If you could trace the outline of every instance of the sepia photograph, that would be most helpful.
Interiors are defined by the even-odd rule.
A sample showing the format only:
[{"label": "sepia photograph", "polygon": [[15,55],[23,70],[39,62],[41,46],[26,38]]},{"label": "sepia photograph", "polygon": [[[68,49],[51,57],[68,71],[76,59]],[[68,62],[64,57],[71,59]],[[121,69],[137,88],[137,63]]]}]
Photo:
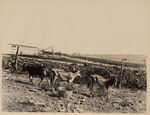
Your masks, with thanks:
[{"label": "sepia photograph", "polygon": [[137,113],[144,114],[148,112],[148,51],[148,47],[149,9],[150,2],[146,0],[78,0],[12,0],[0,0],[0,29],[2,33],[0,34],[1,42],[1,102],[1,112],[16,112],[21,113],[25,112],[48,113],[127,113]]}]

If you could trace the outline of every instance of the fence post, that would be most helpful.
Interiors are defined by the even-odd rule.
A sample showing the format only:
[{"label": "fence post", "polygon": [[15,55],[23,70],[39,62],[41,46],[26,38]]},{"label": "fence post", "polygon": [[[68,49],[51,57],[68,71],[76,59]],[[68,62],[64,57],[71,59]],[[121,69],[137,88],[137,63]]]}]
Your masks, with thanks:
[{"label": "fence post", "polygon": [[13,69],[17,70],[18,68],[17,61],[19,49],[19,46],[17,46],[17,49],[15,57],[15,68]]},{"label": "fence post", "polygon": [[144,65],[146,68],[146,60],[144,58]]},{"label": "fence post", "polygon": [[121,60],[121,74],[120,79],[121,77],[120,81],[119,88],[121,88],[121,86],[123,78],[122,79],[123,75],[123,60]]},{"label": "fence post", "polygon": [[119,86],[121,89],[122,84],[124,80],[123,72],[124,68],[124,61],[128,60],[126,58],[122,58],[121,63],[121,81]]}]

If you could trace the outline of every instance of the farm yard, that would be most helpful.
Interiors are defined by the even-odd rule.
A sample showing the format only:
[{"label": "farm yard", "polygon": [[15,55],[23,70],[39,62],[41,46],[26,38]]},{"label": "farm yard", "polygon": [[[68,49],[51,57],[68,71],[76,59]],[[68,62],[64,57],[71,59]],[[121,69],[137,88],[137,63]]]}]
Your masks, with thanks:
[{"label": "farm yard", "polygon": [[[122,72],[120,66],[89,61],[82,59],[75,59],[70,57],[69,59],[74,61],[69,61],[58,59],[60,60],[54,60],[54,56],[48,60],[41,58],[37,58],[30,56],[19,56],[18,63],[18,70],[14,71],[14,68],[12,68],[13,62],[13,57],[10,55],[3,55],[2,82],[2,111],[9,112],[66,112],[65,103],[68,102],[68,112],[76,112],[80,113],[89,112],[93,112],[97,113],[101,112],[108,113],[112,112],[123,113],[146,113],[146,94],[147,86],[146,69],[144,66],[140,67],[125,67]],[[114,76],[117,82],[112,86],[108,88],[108,92],[102,89],[99,89],[97,85],[94,85],[93,91],[94,97],[90,97],[90,89],[86,85],[86,80],[77,76],[74,80],[72,94],[66,101],[66,98],[59,98],[58,93],[52,91],[47,85],[46,79],[45,78],[39,87],[38,85],[40,78],[35,76],[33,79],[33,84],[29,83],[28,76],[28,72],[22,72],[22,67],[24,63],[28,63],[30,65],[45,65],[47,69],[55,68],[62,69],[67,72],[71,70],[69,70],[70,65],[75,63],[77,68],[81,71],[81,76],[89,76],[95,74],[102,76],[106,79],[110,79],[110,74]],[[84,62],[88,63],[87,66],[84,66]],[[57,59],[61,57],[58,56]]]}]

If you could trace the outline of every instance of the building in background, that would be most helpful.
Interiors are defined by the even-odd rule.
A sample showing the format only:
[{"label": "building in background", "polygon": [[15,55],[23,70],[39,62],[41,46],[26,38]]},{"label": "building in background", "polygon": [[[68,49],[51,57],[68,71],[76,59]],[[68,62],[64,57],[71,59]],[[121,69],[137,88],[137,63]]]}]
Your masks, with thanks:
[{"label": "building in background", "polygon": [[18,54],[21,55],[37,55],[39,53],[39,49],[36,47],[23,45],[15,44],[9,44],[10,50],[10,54],[16,54],[17,48],[18,47],[19,47]]},{"label": "building in background", "polygon": [[54,48],[55,47],[51,46],[45,49],[41,49],[40,52],[42,54],[53,54],[54,52]]}]

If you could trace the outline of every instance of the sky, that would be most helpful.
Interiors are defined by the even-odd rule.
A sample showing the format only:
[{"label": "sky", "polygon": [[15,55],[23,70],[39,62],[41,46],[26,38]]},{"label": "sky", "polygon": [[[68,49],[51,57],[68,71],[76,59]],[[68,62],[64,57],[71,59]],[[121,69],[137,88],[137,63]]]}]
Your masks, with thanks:
[{"label": "sky", "polygon": [[1,45],[4,52],[7,50],[7,43],[14,43],[26,45],[35,46],[43,49],[48,47],[52,45],[54,46],[54,51],[61,51],[66,53],[70,53],[109,54],[145,54],[148,52],[149,34],[148,30],[150,30],[150,17],[149,8],[150,2],[147,0],[0,0],[0,38],[2,45]]}]

